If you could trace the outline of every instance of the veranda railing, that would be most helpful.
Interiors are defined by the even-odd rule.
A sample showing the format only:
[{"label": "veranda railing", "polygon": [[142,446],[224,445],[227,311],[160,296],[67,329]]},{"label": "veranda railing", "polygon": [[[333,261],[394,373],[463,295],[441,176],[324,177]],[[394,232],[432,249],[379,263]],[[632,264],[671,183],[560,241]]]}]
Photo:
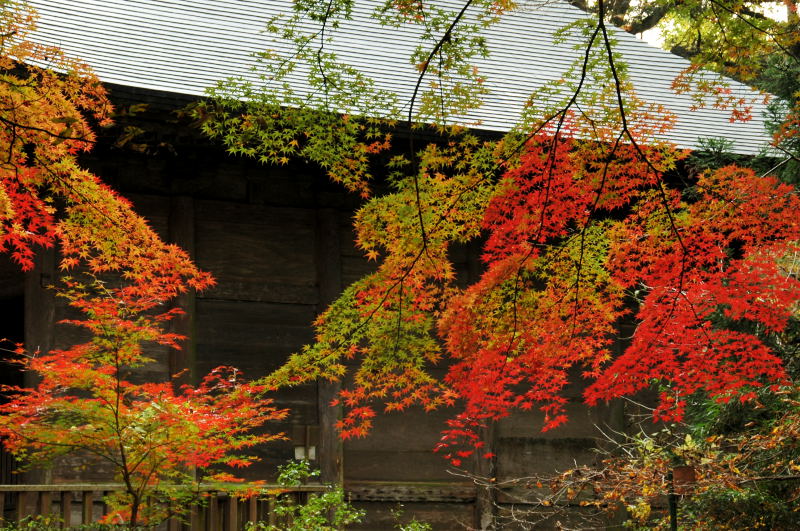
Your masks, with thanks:
[{"label": "veranda railing", "polygon": [[[32,515],[58,515],[64,526],[98,522],[108,510],[102,499],[110,492],[123,490],[120,484],[65,484],[61,485],[0,485],[0,520],[19,522]],[[328,487],[321,485],[305,485],[288,488],[272,485],[260,485],[255,495],[244,498],[209,488],[200,490],[205,495],[203,503],[193,504],[182,521],[176,518],[171,518],[159,528],[171,531],[238,531],[244,529],[246,522],[266,522],[275,524],[278,518],[274,511],[277,492],[282,496],[292,498],[295,503],[304,504],[311,492],[325,492]]]}]

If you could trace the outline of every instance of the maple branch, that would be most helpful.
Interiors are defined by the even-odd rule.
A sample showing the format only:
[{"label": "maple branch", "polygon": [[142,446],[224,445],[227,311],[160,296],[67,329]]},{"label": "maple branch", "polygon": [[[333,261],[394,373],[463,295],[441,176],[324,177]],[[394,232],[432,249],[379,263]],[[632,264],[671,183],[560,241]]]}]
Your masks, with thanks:
[{"label": "maple branch", "polygon": [[[12,136],[9,142],[8,150],[8,154],[5,161],[5,164],[11,164],[12,158],[14,157],[15,150],[15,146],[18,138],[17,131],[17,127],[12,127],[11,132]],[[16,164],[12,164],[14,168],[16,177],[19,175],[17,166]]]},{"label": "maple branch", "polygon": [[437,42],[422,65],[421,71],[417,79],[413,93],[409,103],[408,121],[410,126],[413,120],[413,109],[421,84],[429,66],[430,62],[440,50],[444,44],[450,40],[452,32],[455,27],[459,22],[473,2],[475,0],[467,0],[464,4],[459,12],[441,38]]},{"label": "maple branch", "polygon": [[[127,458],[127,453],[123,442],[124,438],[123,429],[121,426],[120,417],[121,393],[120,362],[117,348],[114,350],[117,354],[114,359],[115,373],[115,407],[113,412],[114,428],[116,433],[117,445],[120,457],[120,471],[127,490],[133,494],[133,489],[131,475],[131,470]],[[134,501],[139,500],[135,496]]]},{"label": "maple branch", "polygon": [[570,343],[574,339],[577,326],[577,320],[579,303],[580,281],[584,257],[585,245],[585,238],[591,220],[596,210],[604,190],[611,161],[620,146],[620,142],[623,136],[622,130],[617,137],[611,151],[606,155],[601,176],[601,180],[593,203],[588,213],[582,228],[580,238],[581,236],[579,259],[576,269],[576,275],[574,305]]},{"label": "maple branch", "polygon": [[[599,24],[592,34],[585,50],[579,83],[566,105],[551,117],[542,122],[536,130],[519,143],[514,152],[520,149],[557,116],[559,117],[548,157],[549,173],[546,196],[540,219],[540,226],[534,241],[540,238],[544,225],[544,216],[548,201],[550,184],[552,176],[552,165],[555,149],[555,144],[569,110],[576,102],[588,74],[588,65],[592,48],[600,30]],[[535,246],[531,246],[531,248],[521,260],[517,270],[514,286],[514,294],[512,302],[513,322],[511,339],[506,349],[509,353],[517,332],[518,320],[517,299],[522,270],[524,265],[533,253]],[[513,155],[509,154],[503,162],[507,161]]]},{"label": "maple branch", "polygon": [[[497,160],[491,168],[469,186],[467,186],[456,195],[433,226],[434,230],[438,228],[442,222],[446,221],[449,215],[458,204],[466,193],[474,191],[476,187],[488,180],[496,178],[496,172],[500,170],[510,159],[521,151],[527,144],[532,139],[537,135],[554,119],[567,111],[570,105],[551,115],[546,117],[534,130],[526,135],[524,139],[517,144],[506,156]],[[586,63],[580,80],[581,86],[586,76]]]},{"label": "maple branch", "polygon": [[[101,452],[95,449],[92,445],[79,442],[71,443],[49,439],[42,439],[31,436],[21,431],[6,428],[10,432],[30,443],[33,445],[61,447],[84,451],[96,456],[109,462],[116,467],[120,466],[120,462],[114,459],[113,454]],[[91,439],[93,438],[85,434],[81,436]],[[103,440],[99,437],[94,440]]]},{"label": "maple branch", "polygon": [[[403,282],[413,270],[423,255],[427,255],[431,263],[436,265],[436,261],[430,257],[428,249],[428,235],[424,223],[419,181],[419,171],[418,160],[414,152],[414,130],[412,126],[409,132],[409,152],[413,161],[412,176],[414,187],[417,214],[422,240],[422,247],[402,273],[399,279],[392,284],[386,291],[382,299],[357,327],[347,334],[351,337],[368,324],[395,288],[399,287],[401,298]],[[474,0],[467,0],[444,34],[437,42],[424,62],[409,103],[408,122],[410,126],[413,120],[413,109],[423,80],[429,67],[430,62],[441,49],[444,44],[450,37],[453,30],[463,17]],[[460,193],[456,199],[436,223],[435,227],[445,220],[447,213],[451,212],[462,196],[470,190],[466,189]],[[398,343],[399,341],[401,315],[398,315]],[[481,183],[480,179],[475,186]]]},{"label": "maple branch", "polygon": [[16,128],[40,132],[44,133],[54,138],[64,141],[70,140],[91,143],[96,143],[96,141],[86,137],[79,137],[65,136],[59,133],[54,133],[47,129],[31,125],[24,125],[0,116],[0,122],[10,127],[16,131]]},{"label": "maple branch", "polygon": [[[686,260],[689,254],[683,238],[680,233],[665,190],[661,173],[653,164],[633,136],[629,128],[622,94],[621,83],[614,59],[609,36],[605,24],[603,15],[604,11],[604,0],[599,0],[599,12],[598,23],[603,35],[603,44],[606,50],[610,69],[615,83],[615,90],[622,126],[622,130],[631,143],[639,157],[658,178],[658,192],[672,231],[681,249],[683,257],[681,261],[681,268],[679,274],[677,295],[673,300],[673,304],[669,315],[662,322],[661,330],[666,326],[666,322],[673,315],[676,308],[678,298],[683,297],[688,304],[698,321],[700,321],[693,304],[682,290],[686,272]],[[711,345],[711,341],[706,331],[702,331]]]},{"label": "maple branch", "polygon": [[325,34],[328,21],[332,8],[333,0],[329,0],[324,18],[323,19],[322,28],[318,34],[320,37],[320,45],[316,53],[317,65],[323,78],[323,85],[325,93],[325,99],[326,107],[328,104],[329,93],[328,86],[329,83],[337,90],[336,84],[330,82],[325,72],[322,62],[322,55],[325,43]]},{"label": "maple branch", "polygon": [[760,178],[764,178],[765,177],[771,173],[777,170],[783,166],[787,163],[792,160],[791,156],[784,159],[768,170],[762,174],[761,173]]},{"label": "maple branch", "polygon": [[778,144],[776,143],[772,143],[771,146],[781,151],[794,161],[800,163],[800,157],[799,157],[793,153],[787,150]]},{"label": "maple branch", "polygon": [[[555,118],[559,117],[557,129],[559,132],[568,111],[576,102],[588,75],[588,64],[593,44],[600,30],[598,25],[590,38],[584,56],[578,85],[572,96],[565,106],[550,116],[545,117],[534,130],[529,133],[504,157],[496,162],[491,171],[486,172],[484,176],[479,178],[470,186],[466,187],[456,195],[433,226],[435,230],[444,222],[466,193],[470,192],[487,180],[495,177],[497,171],[509,160],[523,149],[527,143],[552,122]],[[434,50],[429,55],[429,60],[425,62],[423,71],[420,75],[410,104],[412,108],[429,61],[445,41],[445,37],[450,33],[473,0],[469,0],[465,5],[446,33],[440,40]],[[418,214],[423,232],[423,249],[427,252],[425,247],[426,241],[422,219],[417,172],[413,172],[414,178]],[[422,254],[421,252],[412,262],[411,266],[398,282],[392,285],[381,302],[385,302],[389,295],[390,291],[405,279]],[[413,157],[413,128],[410,132],[410,150]],[[527,258],[523,258],[518,271],[519,273]],[[373,310],[367,318],[368,321],[377,310]],[[409,111],[409,124],[411,121],[411,111]]]},{"label": "maple branch", "polygon": [[403,281],[399,282],[398,299],[397,322],[396,338],[394,348],[394,354],[397,354],[401,338],[402,322],[403,296]]},{"label": "maple branch", "polygon": [[[514,287],[512,299],[512,333],[505,351],[510,354],[517,334],[518,326],[518,298],[520,291],[519,285],[524,265],[533,254],[537,246],[536,242],[539,240],[544,229],[546,211],[549,206],[549,199],[552,180],[552,174],[555,161],[555,157],[556,145],[558,141],[558,136],[566,116],[567,107],[561,115],[554,134],[552,138],[548,155],[546,171],[547,177],[545,189],[545,197],[542,205],[538,231],[532,240],[530,248],[520,261],[515,276]],[[577,90],[573,97],[577,99]]]},{"label": "maple branch", "polygon": [[451,23],[448,28],[442,36],[437,42],[422,65],[421,71],[418,77],[409,103],[408,122],[410,127],[409,136],[409,152],[414,164],[412,167],[412,175],[415,191],[415,197],[417,208],[417,215],[420,227],[423,248],[427,254],[428,239],[423,218],[418,175],[419,171],[418,162],[414,154],[414,130],[411,126],[413,119],[413,109],[424,77],[429,67],[430,62],[441,49],[444,44],[451,38],[451,34],[453,30],[462,18],[474,0],[467,0],[462,7],[460,11]]},{"label": "maple branch", "polygon": [[140,479],[138,490],[137,488],[136,495],[140,500],[144,493],[148,487],[152,487],[150,480],[153,476],[166,461],[166,458],[162,458],[164,459],[154,461],[147,474]]}]

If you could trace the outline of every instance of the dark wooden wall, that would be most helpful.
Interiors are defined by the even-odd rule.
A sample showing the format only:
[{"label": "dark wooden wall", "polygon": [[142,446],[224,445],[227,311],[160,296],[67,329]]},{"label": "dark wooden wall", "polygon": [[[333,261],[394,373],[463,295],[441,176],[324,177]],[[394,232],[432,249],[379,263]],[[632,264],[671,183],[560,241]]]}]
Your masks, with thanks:
[{"label": "dark wooden wall", "polygon": [[[352,245],[351,217],[359,202],[330,183],[315,167],[297,162],[278,168],[261,166],[250,160],[231,157],[190,129],[173,111],[188,102],[184,97],[114,88],[118,108],[143,101],[151,106],[134,119],[148,132],[125,147],[113,144],[120,129],[110,130],[84,164],[122,192],[163,237],[186,248],[201,267],[213,273],[219,284],[203,293],[185,295],[179,302],[188,314],[173,325],[175,330],[192,336],[183,354],[158,353],[159,364],[150,369],[152,378],[188,367],[194,380],[218,365],[235,365],[254,378],[278,367],[289,355],[314,339],[310,324],[339,291],[371,268]],[[340,412],[328,405],[339,386],[323,382],[279,391],[277,403],[292,410],[289,420],[270,429],[286,432],[291,439],[258,449],[262,462],[243,473],[250,478],[268,479],[274,476],[276,466],[295,456],[295,447],[314,445],[325,480],[343,481],[353,500],[370,512],[363,529],[392,529],[392,512],[402,503],[405,516],[430,521],[443,530],[488,525],[494,512],[505,510],[508,499],[476,489],[468,480],[450,473],[444,460],[432,452],[444,422],[453,412],[445,410],[427,414],[417,410],[378,417],[371,437],[340,443],[332,425]],[[571,422],[565,427],[543,435],[540,431],[542,420],[537,414],[517,415],[498,423],[484,434],[488,449],[498,454],[494,460],[475,462],[475,472],[500,480],[567,467],[594,459],[594,424],[620,423],[619,408],[586,409],[580,403],[580,388],[572,389]],[[43,253],[36,269],[24,280],[26,343],[48,348],[75,340],[74,332],[54,324],[66,312],[44,288],[55,276],[53,253]],[[455,252],[459,272],[466,281],[479,275],[478,249],[469,246]],[[71,472],[60,468],[54,480],[101,479]],[[10,274],[7,284],[22,283],[21,276]]]}]

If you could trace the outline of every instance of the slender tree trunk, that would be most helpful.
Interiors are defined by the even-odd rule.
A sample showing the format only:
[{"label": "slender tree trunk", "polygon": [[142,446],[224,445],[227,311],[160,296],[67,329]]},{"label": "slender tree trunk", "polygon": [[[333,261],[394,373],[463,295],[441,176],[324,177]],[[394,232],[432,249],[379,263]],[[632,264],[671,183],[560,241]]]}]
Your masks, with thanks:
[{"label": "slender tree trunk", "polygon": [[132,497],[131,502],[131,513],[129,525],[129,529],[133,529],[137,526],[138,520],[138,514],[139,510],[140,502],[139,496],[132,493],[130,493]]}]

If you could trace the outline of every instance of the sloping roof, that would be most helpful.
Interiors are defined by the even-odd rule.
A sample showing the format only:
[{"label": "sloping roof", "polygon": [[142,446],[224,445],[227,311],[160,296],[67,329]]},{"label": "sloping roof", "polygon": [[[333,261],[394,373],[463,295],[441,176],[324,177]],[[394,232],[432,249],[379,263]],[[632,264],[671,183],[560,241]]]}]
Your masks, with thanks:
[{"label": "sloping roof", "polygon": [[[247,74],[253,62],[250,53],[276,46],[263,30],[271,16],[292,10],[289,0],[30,0],[40,16],[36,38],[62,47],[66,52],[89,63],[104,82],[198,96],[217,81],[230,76]],[[554,46],[553,31],[587,15],[562,1],[532,5],[509,15],[488,31],[486,37],[492,56],[479,64],[489,91],[482,106],[467,117],[487,131],[506,131],[517,122],[521,106],[532,90],[544,82],[561,78],[566,67],[583,51],[574,49],[575,39]],[[735,151],[746,154],[756,153],[769,142],[763,128],[763,105],[755,104],[751,122],[731,124],[728,112],[710,108],[690,110],[694,103],[688,95],[677,95],[669,88],[676,75],[689,65],[687,61],[648,44],[620,30],[615,36],[637,93],[645,99],[665,105],[678,115],[677,125],[668,136],[681,147],[696,148],[698,137],[725,137],[734,142]],[[342,60],[360,68],[382,87],[410,97],[419,71],[407,60],[416,41],[413,33],[384,28],[369,20],[368,9],[356,13],[354,24],[337,36],[336,51]],[[752,97],[749,87],[730,81],[733,91]]]}]

